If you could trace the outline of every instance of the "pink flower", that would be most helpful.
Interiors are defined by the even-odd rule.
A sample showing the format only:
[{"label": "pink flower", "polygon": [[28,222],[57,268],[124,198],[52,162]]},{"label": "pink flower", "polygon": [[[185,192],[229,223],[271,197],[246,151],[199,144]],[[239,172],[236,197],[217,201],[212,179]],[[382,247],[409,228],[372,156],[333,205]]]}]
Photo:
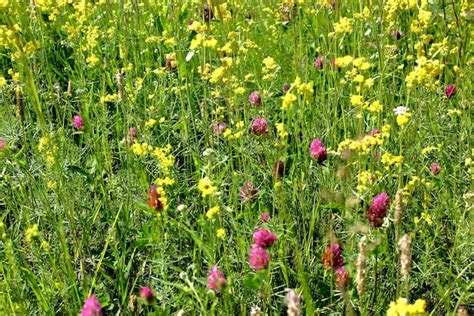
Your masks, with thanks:
[{"label": "pink flower", "polygon": [[323,145],[319,139],[314,139],[311,144],[310,147],[310,151],[309,149],[310,154],[313,158],[317,159],[318,163],[323,163],[327,158],[327,153],[326,149]]},{"label": "pink flower", "polygon": [[249,95],[248,99],[251,105],[256,106],[260,106],[261,102],[261,98],[259,93],[258,91],[254,91]]},{"label": "pink flower", "polygon": [[73,118],[73,127],[77,130],[84,126],[84,121],[81,116],[77,115],[76,114]]},{"label": "pink flower", "polygon": [[212,128],[214,132],[215,133],[219,134],[225,132],[225,131],[227,127],[226,123],[222,122],[223,123],[216,124],[212,126]]},{"label": "pink flower", "polygon": [[137,128],[135,127],[131,127],[129,130],[129,136],[132,138],[136,138],[138,134],[137,132]]},{"label": "pink flower", "polygon": [[6,142],[4,140],[0,139],[0,149],[2,149],[6,146]]},{"label": "pink flower", "polygon": [[431,171],[433,175],[437,175],[441,171],[441,167],[435,162],[434,161],[431,165]]},{"label": "pink flower", "polygon": [[380,130],[376,129],[371,130],[368,134],[370,136],[374,136],[381,133]]},{"label": "pink flower", "polygon": [[272,232],[268,230],[262,229],[257,229],[253,234],[253,239],[255,244],[263,248],[266,248],[271,246],[275,243],[276,239],[276,235]]},{"label": "pink flower", "polygon": [[366,218],[371,222],[372,226],[376,227],[380,227],[383,223],[385,217],[386,217],[388,209],[390,202],[390,197],[384,191],[375,197],[372,201],[371,205],[366,213]]},{"label": "pink flower", "polygon": [[328,244],[322,258],[323,264],[325,268],[331,269],[329,268],[337,269],[343,266],[344,262],[344,258],[342,256],[342,250],[339,244],[335,243],[333,244]]},{"label": "pink flower", "polygon": [[86,299],[81,311],[81,316],[101,316],[102,314],[102,307],[100,303],[94,294]]},{"label": "pink flower", "polygon": [[345,268],[343,267],[339,267],[341,268],[337,268],[335,273],[336,277],[336,285],[339,290],[344,291],[346,288],[348,284],[349,280],[349,274]]},{"label": "pink flower", "polygon": [[218,269],[217,265],[215,265],[209,270],[207,282],[208,283],[208,287],[216,292],[220,292],[226,285],[226,280],[222,272]]},{"label": "pink flower", "polygon": [[255,118],[252,124],[252,133],[258,136],[260,136],[268,134],[268,125],[265,119],[258,117],[256,118]]},{"label": "pink flower", "polygon": [[140,291],[140,296],[147,304],[151,303],[155,301],[155,297],[153,292],[151,288],[147,287],[142,287]]},{"label": "pink flower", "polygon": [[243,203],[245,203],[253,201],[257,197],[259,192],[257,188],[254,187],[253,183],[249,180],[247,180],[242,187],[240,194]]},{"label": "pink flower", "polygon": [[162,201],[160,199],[161,197],[157,189],[158,189],[156,185],[157,184],[153,184],[149,191],[148,202],[149,207],[155,208],[155,210],[161,210],[163,207],[164,206]]},{"label": "pink flower", "polygon": [[313,66],[317,69],[321,69],[323,66],[324,56],[318,56],[315,60]]},{"label": "pink flower", "polygon": [[457,90],[455,85],[453,84],[448,85],[445,89],[445,94],[448,99],[449,99],[455,95]]},{"label": "pink flower", "polygon": [[258,270],[264,269],[268,266],[270,259],[269,254],[263,248],[259,246],[254,244],[251,249],[250,252],[248,259],[250,265],[253,269]]},{"label": "pink flower", "polygon": [[271,219],[269,214],[267,213],[262,213],[261,216],[261,221],[264,222],[269,222],[270,220]]}]

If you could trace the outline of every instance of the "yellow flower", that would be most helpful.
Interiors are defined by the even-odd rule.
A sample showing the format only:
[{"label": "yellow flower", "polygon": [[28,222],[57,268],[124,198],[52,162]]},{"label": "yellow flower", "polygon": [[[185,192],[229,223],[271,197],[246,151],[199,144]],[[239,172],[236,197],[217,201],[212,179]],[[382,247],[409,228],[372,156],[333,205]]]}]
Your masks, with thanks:
[{"label": "yellow flower", "polygon": [[281,138],[286,138],[288,136],[288,132],[286,132],[284,127],[284,123],[277,123],[275,124],[277,131],[277,132]]},{"label": "yellow flower", "polygon": [[9,0],[0,0],[0,9],[4,9],[8,8],[9,4]]},{"label": "yellow flower", "polygon": [[97,65],[99,61],[99,58],[94,54],[90,55],[92,56],[87,57],[86,62],[87,62],[89,67],[93,67]]},{"label": "yellow flower", "polygon": [[198,188],[201,192],[203,198],[205,198],[208,196],[214,195],[217,191],[217,187],[213,186],[213,182],[207,176],[199,180],[198,187]]},{"label": "yellow flower", "polygon": [[399,126],[403,126],[407,124],[409,120],[410,116],[411,118],[411,113],[407,112],[401,115],[397,115],[396,119],[397,123]]},{"label": "yellow flower", "polygon": [[30,242],[34,239],[38,238],[39,236],[38,225],[36,224],[34,224],[28,228],[26,232],[26,238],[28,242]]},{"label": "yellow flower", "polygon": [[341,17],[339,21],[334,24],[334,32],[337,33],[351,33],[353,30],[352,19],[345,17]]},{"label": "yellow flower", "polygon": [[175,180],[168,177],[163,177],[165,178],[159,178],[154,182],[156,185],[161,187],[166,186],[174,185],[175,184]]},{"label": "yellow flower", "polygon": [[387,311],[387,316],[418,316],[427,315],[426,310],[426,301],[419,299],[413,304],[409,304],[407,299],[403,298],[399,298],[396,302],[391,302]]},{"label": "yellow flower", "polygon": [[176,41],[174,37],[167,39],[164,41],[164,44],[171,47],[176,45]]},{"label": "yellow flower", "polygon": [[275,60],[271,57],[265,57],[267,58],[263,59],[264,69],[268,71],[273,70],[277,67]]},{"label": "yellow flower", "polygon": [[364,76],[359,74],[360,75],[355,76],[352,81],[356,83],[360,83],[364,82]]},{"label": "yellow flower", "polygon": [[203,38],[201,34],[196,34],[195,38],[191,41],[190,48],[192,50],[194,50],[200,46],[203,42]]},{"label": "yellow flower", "polygon": [[348,55],[346,56],[336,58],[335,65],[338,67],[345,67],[349,65],[353,62],[354,58],[352,56]]},{"label": "yellow flower", "polygon": [[216,39],[212,37],[212,38],[207,39],[203,41],[202,45],[204,46],[202,47],[210,48],[214,49],[217,45],[217,41]]},{"label": "yellow flower", "polygon": [[104,96],[101,96],[100,101],[100,103],[104,103],[111,102],[119,100],[119,96],[116,94],[108,94]]},{"label": "yellow flower", "polygon": [[225,230],[224,228],[220,228],[216,230],[216,236],[219,238],[223,238],[225,235]]},{"label": "yellow flower", "polygon": [[384,153],[381,160],[387,170],[389,170],[392,165],[398,167],[400,166],[402,162],[404,157],[402,156],[395,156],[389,153]]},{"label": "yellow flower", "polygon": [[211,74],[210,79],[209,81],[212,83],[216,83],[220,81],[224,77],[226,70],[226,68],[222,66],[214,70]]},{"label": "yellow flower", "polygon": [[378,101],[374,101],[369,105],[365,108],[370,112],[381,112],[383,109],[383,105]]},{"label": "yellow flower", "polygon": [[208,220],[211,220],[214,216],[220,212],[220,208],[219,206],[215,206],[211,208],[206,212],[206,218],[207,216]]},{"label": "yellow flower", "polygon": [[299,84],[297,87],[297,91],[301,94],[303,94],[305,98],[309,101],[311,101],[313,97],[314,91],[313,86],[313,82],[311,82],[307,83]]},{"label": "yellow flower", "polygon": [[350,101],[353,106],[359,106],[363,104],[363,96],[361,95],[351,95],[350,97]]},{"label": "yellow flower", "polygon": [[135,142],[130,148],[134,154],[140,156],[144,156],[148,153],[149,145],[145,143],[141,144],[137,142]]},{"label": "yellow flower", "polygon": [[287,92],[282,98],[283,102],[282,107],[283,110],[288,109],[297,99],[296,95],[290,92]]},{"label": "yellow flower", "polygon": [[50,247],[49,243],[45,240],[44,239],[41,243],[41,248],[43,248],[43,250],[48,251]]},{"label": "yellow flower", "polygon": [[7,84],[7,80],[2,76],[0,76],[0,88],[1,88]]},{"label": "yellow flower", "polygon": [[153,119],[150,119],[145,122],[145,127],[148,128],[152,128],[157,124],[157,120]]},{"label": "yellow flower", "polygon": [[201,24],[201,23],[197,21],[193,21],[193,23],[189,25],[188,26],[188,30],[190,31],[194,31],[199,32],[203,30],[204,28],[203,24]]}]

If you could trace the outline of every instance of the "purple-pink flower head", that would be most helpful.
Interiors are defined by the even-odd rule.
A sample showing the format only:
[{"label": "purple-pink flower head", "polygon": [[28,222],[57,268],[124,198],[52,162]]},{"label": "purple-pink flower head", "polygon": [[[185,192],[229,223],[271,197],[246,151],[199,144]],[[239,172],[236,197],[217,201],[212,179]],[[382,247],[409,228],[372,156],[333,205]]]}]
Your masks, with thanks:
[{"label": "purple-pink flower head", "polygon": [[343,266],[344,262],[344,258],[342,256],[342,250],[339,244],[335,243],[327,245],[324,253],[322,259],[324,267],[328,268],[329,269],[337,269]]},{"label": "purple-pink flower head", "polygon": [[435,162],[434,161],[431,165],[431,171],[433,175],[438,175],[441,170],[441,169],[440,165]]},{"label": "purple-pink flower head", "polygon": [[366,218],[371,222],[372,226],[376,227],[380,227],[383,223],[388,211],[388,208],[390,204],[390,197],[384,191],[375,197],[372,201],[370,206],[366,213]]},{"label": "purple-pink flower head", "polygon": [[242,199],[242,202],[245,203],[253,201],[258,196],[259,192],[258,190],[249,179],[244,184],[241,189],[240,195]]},{"label": "purple-pink flower head", "polygon": [[223,274],[218,268],[215,264],[209,271],[207,281],[208,287],[216,292],[220,292],[226,285],[226,280]]},{"label": "purple-pink flower head", "polygon": [[445,94],[448,99],[449,99],[455,95],[457,90],[455,85],[453,84],[449,84],[445,89]]},{"label": "purple-pink flower head", "polygon": [[77,115],[76,114],[73,118],[73,127],[77,130],[84,126],[84,121],[81,116]]},{"label": "purple-pink flower head", "polygon": [[137,129],[136,127],[131,127],[129,130],[129,136],[132,138],[136,138],[138,136]]},{"label": "purple-pink flower head", "polygon": [[368,134],[370,136],[374,136],[381,133],[380,130],[376,129],[371,130]]},{"label": "purple-pink flower head", "polygon": [[214,124],[212,127],[212,128],[215,134],[220,134],[225,132],[227,128],[227,124],[223,122],[222,122],[218,124]]},{"label": "purple-pink flower head", "polygon": [[326,149],[323,145],[319,139],[314,139],[311,143],[309,151],[310,155],[314,158],[317,159],[318,163],[323,163],[327,158],[327,153]]},{"label": "purple-pink flower head", "polygon": [[276,239],[276,235],[272,232],[268,230],[262,229],[257,229],[253,234],[253,239],[255,244],[263,248],[266,248],[271,246],[275,243]]},{"label": "purple-pink flower head", "polygon": [[336,278],[336,285],[339,290],[344,291],[346,288],[348,284],[349,280],[349,274],[345,268],[343,267],[339,267],[341,268],[337,268],[335,272]]},{"label": "purple-pink flower head", "polygon": [[249,101],[251,105],[256,106],[254,107],[260,106],[261,102],[261,98],[259,93],[258,91],[255,91],[251,92],[248,98]]},{"label": "purple-pink flower head", "polygon": [[95,295],[91,295],[93,296],[88,297],[85,301],[81,311],[81,316],[101,316],[102,314],[102,307],[100,303],[97,299]]},{"label": "purple-pink flower head", "polygon": [[270,259],[269,255],[264,248],[254,244],[250,250],[250,253],[248,259],[250,265],[253,269],[258,270],[264,269],[268,266]]},{"label": "purple-pink flower head", "polygon": [[269,214],[267,213],[262,213],[261,216],[261,221],[264,222],[269,222],[270,220],[271,219]]},{"label": "purple-pink flower head", "polygon": [[147,304],[152,302],[155,301],[155,297],[153,292],[151,288],[147,287],[142,287],[140,291],[140,296]]},{"label": "purple-pink flower head", "polygon": [[4,148],[6,146],[6,142],[4,140],[0,139],[0,150]]},{"label": "purple-pink flower head", "polygon": [[268,133],[268,125],[265,119],[258,117],[256,118],[255,118],[252,124],[252,133],[258,136],[267,135]]},{"label": "purple-pink flower head", "polygon": [[321,55],[317,57],[316,58],[313,65],[315,69],[321,69],[323,66],[324,56],[321,56]]}]

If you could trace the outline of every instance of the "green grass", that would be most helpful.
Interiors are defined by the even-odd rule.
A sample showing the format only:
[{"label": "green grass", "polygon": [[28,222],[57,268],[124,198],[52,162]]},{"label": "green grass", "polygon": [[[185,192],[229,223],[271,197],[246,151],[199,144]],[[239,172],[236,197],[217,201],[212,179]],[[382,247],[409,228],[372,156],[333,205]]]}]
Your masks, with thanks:
[{"label": "green grass", "polygon": [[[182,309],[187,314],[248,314],[254,305],[269,315],[286,313],[285,297],[288,287],[300,294],[302,315],[354,314],[375,315],[385,314],[391,302],[401,297],[426,300],[426,311],[432,315],[455,314],[461,306],[473,313],[473,288],[472,183],[474,168],[472,142],[473,57],[472,40],[472,9],[462,1],[436,0],[410,8],[401,8],[390,18],[389,3],[409,1],[342,0],[333,8],[316,1],[301,1],[295,6],[272,0],[218,1],[209,2],[214,17],[208,22],[203,17],[204,1],[61,1],[37,1],[33,7],[24,1],[0,0],[0,139],[6,141],[0,157],[0,314],[78,314],[86,298],[95,293],[106,314],[132,314],[128,300],[144,286],[152,288],[157,299],[151,306],[138,299],[138,313],[162,315],[175,314]],[[260,226],[276,233],[277,241],[268,251],[271,258],[268,268],[257,272],[247,263],[254,230]],[[336,288],[334,271],[324,267],[322,257],[328,243],[339,242],[350,278],[346,291]],[[374,196],[385,191],[392,199],[385,225],[374,229],[364,216]],[[370,131],[389,125],[391,130],[383,130],[383,143],[362,152],[339,149],[339,144],[348,139],[359,140]],[[358,244],[364,234],[369,239],[365,293],[356,291]],[[412,265],[407,282],[401,278],[397,240],[406,233],[411,237]],[[164,186],[166,207],[160,211],[147,206],[149,191],[155,180],[168,177],[176,183]],[[421,57],[443,66],[410,87],[408,77]],[[215,263],[226,277],[227,285],[219,294],[207,289],[207,272]],[[328,159],[321,165],[308,153],[312,139],[319,138],[328,150]],[[346,56],[365,59],[372,67],[359,71],[354,63],[339,68],[331,65],[331,59]],[[239,195],[243,184],[250,179],[260,192],[254,202],[243,204]],[[351,104],[351,96],[360,94],[366,102],[380,101],[384,110],[375,113]],[[282,110],[282,85],[289,82],[297,99],[288,110]],[[267,119],[269,135],[257,136],[249,132],[255,116]],[[215,48],[199,45],[188,61],[191,44],[197,33],[217,41]],[[207,175],[219,192],[203,199],[197,184]],[[395,198],[398,189],[404,189],[402,222],[394,224]],[[341,17],[353,18],[352,32],[331,34]],[[407,125],[399,126],[393,110],[401,105],[411,109]],[[411,28],[421,9],[431,12],[428,23],[417,32]],[[298,93],[297,76],[314,88],[313,97]],[[366,171],[376,176],[371,184],[359,188],[358,175]],[[229,61],[233,59],[218,82],[209,81],[214,70]],[[383,154],[403,155],[400,165],[386,166]],[[232,135],[213,133],[212,125],[225,121]],[[280,180],[271,172],[277,160],[282,160],[286,171]],[[261,105],[254,108],[247,99],[251,91],[260,91]],[[159,149],[159,155],[137,154],[144,143]],[[353,80],[356,74],[375,80],[371,88]],[[206,27],[205,31],[188,31],[191,18]],[[72,127],[74,114],[82,117],[85,125],[77,130]],[[210,221],[205,212],[217,204],[221,211]],[[457,93],[448,99],[443,90],[450,84],[456,85]],[[263,69],[266,57],[274,58],[276,69]],[[325,56],[322,69],[313,67],[316,56]],[[441,172],[435,175],[429,170],[432,162],[440,164]],[[275,127],[281,122],[289,136],[282,137]],[[260,217],[266,211],[272,219],[262,224]],[[137,138],[129,137],[129,128],[137,127]],[[400,40],[390,34],[393,30],[404,33]],[[174,53],[173,70],[165,66]],[[38,234],[26,234],[37,223]],[[227,42],[234,51],[220,51]],[[225,237],[215,235],[219,228],[225,229]],[[112,101],[102,103],[101,99],[112,94]],[[366,6],[371,14],[359,18]],[[207,63],[210,73],[201,74]],[[170,153],[162,149],[171,144]]]}]

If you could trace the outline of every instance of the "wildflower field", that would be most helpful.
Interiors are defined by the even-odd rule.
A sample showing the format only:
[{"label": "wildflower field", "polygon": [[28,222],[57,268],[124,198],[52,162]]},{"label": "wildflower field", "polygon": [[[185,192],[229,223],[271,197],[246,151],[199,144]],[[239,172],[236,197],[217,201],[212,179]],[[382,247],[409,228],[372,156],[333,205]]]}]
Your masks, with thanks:
[{"label": "wildflower field", "polygon": [[235,0],[0,0],[0,315],[465,315],[474,314],[474,239],[473,202],[474,156],[472,132],[474,3],[466,0]]}]

